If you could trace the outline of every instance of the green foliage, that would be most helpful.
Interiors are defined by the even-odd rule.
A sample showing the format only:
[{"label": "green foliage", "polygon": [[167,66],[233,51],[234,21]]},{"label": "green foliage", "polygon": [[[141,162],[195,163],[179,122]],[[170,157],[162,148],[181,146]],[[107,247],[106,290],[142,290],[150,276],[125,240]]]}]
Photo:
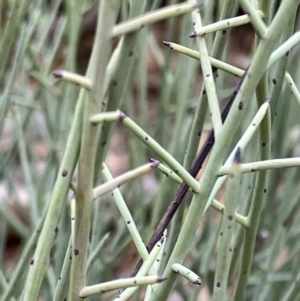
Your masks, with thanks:
[{"label": "green foliage", "polygon": [[[243,0],[205,1],[199,6],[192,0],[182,3],[170,1],[161,9],[161,2],[106,0],[100,2],[94,43],[88,66],[84,76],[77,74],[77,64],[80,59],[81,34],[87,11],[94,5],[93,1],[77,1],[11,0],[0,3],[0,141],[1,145],[0,256],[0,300],[82,300],[128,300],[167,300],[172,292],[186,300],[242,300],[299,300],[299,205],[298,183],[300,162],[298,113],[300,101],[297,51],[300,35],[296,31],[299,20],[297,13],[299,1],[284,0],[276,7],[276,2]],[[238,27],[248,23],[252,25],[255,36],[252,52],[243,58],[244,70],[235,66],[238,49],[232,27]],[[12,232],[20,242],[17,256],[9,256],[9,239]],[[128,158],[120,163],[113,156],[115,139],[122,145],[121,154]],[[197,178],[201,166],[194,165],[205,152],[210,154]],[[229,97],[233,102],[227,118],[222,110]],[[207,136],[209,140],[197,156],[198,144]],[[115,167],[119,164],[128,172],[117,173]],[[236,17],[239,6],[246,15]],[[245,26],[240,31],[247,37]],[[157,84],[151,90],[153,78]]]}]

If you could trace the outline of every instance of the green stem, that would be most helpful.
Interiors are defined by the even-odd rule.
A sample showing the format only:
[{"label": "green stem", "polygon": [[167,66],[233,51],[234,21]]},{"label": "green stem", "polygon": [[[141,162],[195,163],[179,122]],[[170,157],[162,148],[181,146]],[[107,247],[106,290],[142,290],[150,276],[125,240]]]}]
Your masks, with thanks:
[{"label": "green stem", "polygon": [[80,157],[79,162],[78,185],[76,193],[76,208],[75,235],[73,249],[74,254],[71,267],[71,274],[69,294],[69,298],[73,301],[80,300],[79,292],[85,286],[86,278],[86,270],[88,246],[92,211],[92,201],[93,195],[92,191],[94,180],[95,159],[97,147],[97,127],[89,122],[90,118],[95,111],[100,111],[101,106],[101,102],[104,96],[104,84],[105,72],[111,50],[111,32],[117,18],[121,1],[116,0],[114,1],[103,1],[99,7],[97,28],[94,47],[87,73],[87,77],[91,79],[93,86],[90,95],[85,94],[84,100],[85,102],[84,109],[83,126]]},{"label": "green stem", "polygon": [[149,163],[135,169],[121,175],[93,189],[93,196],[92,194],[93,199],[95,199],[100,196],[106,193],[119,187],[125,183],[129,181],[137,178],[150,172],[159,165],[159,161],[156,161],[156,160],[151,163]]},{"label": "green stem", "polygon": [[[203,79],[208,99],[208,102],[210,110],[210,114],[215,135],[215,139],[217,140],[222,127],[222,123],[221,116],[216,90],[215,83],[209,58],[208,51],[205,39],[206,38],[201,36],[197,38],[197,45],[199,49],[200,58],[200,62],[202,70]],[[195,30],[202,27],[202,22],[200,14],[197,12],[192,12],[192,18]],[[197,3],[193,0],[188,1],[192,4]]]},{"label": "green stem", "polygon": [[251,3],[250,1],[246,0],[239,0],[241,6],[244,11],[245,12],[249,15],[251,22],[252,25],[258,34],[261,38],[266,38],[267,30],[266,26],[262,20],[260,15],[256,9]]},{"label": "green stem", "polygon": [[117,121],[117,120],[123,124],[127,127],[145,144],[152,150],[164,161],[170,166],[179,177],[191,187],[193,191],[197,192],[199,188],[198,183],[189,173],[189,172],[184,169],[180,163],[174,158],[163,148],[151,137],[144,131],[130,118],[120,111],[113,112],[108,112],[92,116],[90,119],[91,123],[99,123]]},{"label": "green stem", "polygon": [[159,9],[155,11],[147,13],[143,15],[124,22],[119,24],[115,26],[112,33],[112,37],[123,35],[130,32],[138,30],[146,26],[160,21],[191,12],[193,10],[198,9],[198,5],[192,5],[188,3],[181,3],[183,4],[170,5],[164,8]]},{"label": "green stem", "polygon": [[96,294],[110,292],[108,291],[115,290],[129,287],[133,287],[144,285],[148,285],[152,284],[159,283],[165,280],[165,278],[157,276],[141,276],[143,277],[138,277],[123,279],[119,279],[94,285],[85,287],[80,291],[80,296],[83,298]]},{"label": "green stem", "polygon": [[[254,91],[259,81],[266,69],[268,59],[275,47],[283,29],[287,23],[289,16],[294,9],[294,0],[285,0],[282,3],[268,31],[268,40],[261,40],[254,56],[246,77],[229,113],[228,117],[223,126],[218,139],[213,149],[203,175],[199,183],[200,185],[199,194],[194,196],[187,215],[184,222],[176,244],[164,272],[164,276],[169,277],[172,263],[179,263],[183,261],[190,248],[196,230],[207,200],[216,180],[216,173],[221,166],[224,156],[228,150],[231,142],[243,117],[241,113],[247,111],[250,102]],[[154,293],[156,301],[161,301],[166,299],[175,279],[171,275]]]},{"label": "green stem", "polygon": [[[243,300],[246,287],[250,273],[254,250],[257,232],[260,216],[264,203],[267,190],[266,188],[267,182],[267,171],[263,171],[258,174],[256,181],[254,193],[247,219],[248,228],[245,228],[244,241],[241,258],[241,262],[238,279],[235,289],[233,301]],[[271,145],[271,118],[269,113],[260,125],[260,158],[264,160],[268,159],[270,155]],[[266,75],[257,89],[257,97],[259,104],[268,96]]]},{"label": "green stem", "polygon": [[[222,30],[225,30],[230,28],[247,24],[250,22],[250,18],[248,14],[240,16],[231,18],[223,20],[207,25],[193,31],[190,36],[191,37],[203,36],[207,34]],[[263,16],[263,12],[259,11],[257,11],[257,12],[261,19]]]},{"label": "green stem", "polygon": [[225,208],[223,214],[221,226],[219,236],[217,258],[216,268],[213,291],[212,300],[215,301],[222,300],[226,299],[229,273],[230,265],[231,260],[233,251],[233,244],[232,239],[234,231],[235,226],[235,213],[239,198],[238,199],[240,187],[241,171],[240,167],[241,161],[241,154],[240,149],[238,149],[235,156],[231,170],[231,173],[227,184],[225,200]]}]

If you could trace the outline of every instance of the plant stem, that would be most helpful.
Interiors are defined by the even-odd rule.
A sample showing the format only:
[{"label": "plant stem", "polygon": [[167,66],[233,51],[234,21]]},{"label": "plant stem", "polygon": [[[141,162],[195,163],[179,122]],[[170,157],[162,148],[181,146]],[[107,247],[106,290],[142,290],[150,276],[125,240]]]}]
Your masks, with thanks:
[{"label": "plant stem", "polygon": [[159,9],[155,11],[147,13],[143,15],[124,22],[119,24],[115,26],[112,33],[112,37],[123,35],[130,32],[138,30],[146,26],[157,22],[166,19],[184,14],[191,12],[193,10],[198,9],[198,5],[192,5],[188,3],[183,3],[181,4],[170,5],[164,8]]},{"label": "plant stem", "polygon": [[227,294],[228,279],[230,266],[233,250],[233,244],[232,240],[235,226],[235,212],[237,207],[238,201],[241,173],[240,165],[241,163],[241,152],[239,148],[235,155],[231,170],[231,173],[227,184],[225,200],[225,208],[223,214],[221,226],[219,236],[217,258],[215,277],[213,291],[212,300],[215,301],[222,300]]},{"label": "plant stem", "polygon": [[[216,91],[214,79],[211,66],[209,59],[207,46],[206,44],[205,37],[197,37],[197,43],[199,50],[200,58],[200,62],[202,70],[203,79],[208,99],[208,103],[209,105],[212,123],[216,138],[221,130],[222,124],[221,115]],[[202,27],[202,22],[200,14],[197,12],[192,12],[192,16],[193,24],[195,30]],[[188,1],[192,4],[196,4],[194,0]]]},{"label": "plant stem", "polygon": [[[266,69],[268,58],[274,49],[283,29],[288,22],[289,14],[295,9],[294,0],[285,0],[282,3],[273,22],[268,30],[268,40],[261,40],[259,45],[239,93],[236,98],[230,111],[227,119],[224,124],[218,140],[211,154],[205,170],[200,182],[200,193],[194,196],[176,244],[163,275],[167,277],[170,275],[170,270],[173,263],[178,263],[182,262],[190,248],[199,220],[201,217],[207,200],[216,180],[216,172],[221,166],[223,157],[228,150],[231,142],[243,117],[240,113],[247,110],[249,104],[252,97],[253,92]],[[166,299],[175,279],[174,277],[169,277],[154,293],[154,297],[156,301],[161,301]],[[240,111],[241,104],[244,106]]]},{"label": "plant stem", "polygon": [[105,92],[103,88],[106,67],[109,60],[111,49],[111,32],[117,18],[121,1],[116,0],[114,1],[103,1],[99,7],[97,28],[94,47],[87,73],[87,77],[91,79],[93,86],[90,95],[85,94],[84,100],[85,102],[84,109],[83,126],[80,157],[79,158],[79,166],[78,183],[76,199],[76,208],[75,235],[73,249],[74,254],[71,267],[71,277],[70,282],[69,297],[72,301],[81,300],[79,293],[81,289],[85,286],[86,276],[86,269],[88,246],[91,220],[92,206],[94,175],[95,159],[97,144],[97,127],[88,121],[94,112],[100,111],[101,103]]}]

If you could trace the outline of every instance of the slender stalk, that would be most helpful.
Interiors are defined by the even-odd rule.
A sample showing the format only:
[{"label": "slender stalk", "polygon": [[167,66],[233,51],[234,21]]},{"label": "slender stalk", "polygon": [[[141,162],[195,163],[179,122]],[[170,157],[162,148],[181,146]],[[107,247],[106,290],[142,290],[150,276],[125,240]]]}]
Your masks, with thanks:
[{"label": "slender stalk", "polygon": [[[242,173],[246,173],[264,170],[271,169],[283,168],[300,166],[300,159],[296,158],[287,158],[283,159],[276,159],[261,161],[254,162],[241,164],[241,169]],[[230,168],[226,167],[221,167],[221,168],[218,174],[219,175],[221,176],[226,174],[230,174]]]},{"label": "slender stalk", "polygon": [[[197,43],[199,50],[200,58],[200,62],[202,70],[203,79],[208,99],[208,100],[213,128],[215,133],[216,138],[220,132],[222,127],[222,123],[220,110],[215,86],[214,78],[212,72],[212,68],[209,60],[208,51],[205,39],[206,38],[201,36],[197,38]],[[197,29],[202,27],[202,22],[200,14],[197,12],[192,12],[192,17],[194,29],[198,30]],[[194,0],[188,1],[192,4],[196,4]]]},{"label": "slender stalk", "polygon": [[[195,30],[191,33],[190,37],[194,37],[203,36],[207,34],[222,30],[225,30],[230,28],[247,24],[250,22],[250,18],[248,14],[240,16],[231,18],[223,20],[204,26],[201,28]],[[263,16],[263,12],[261,11],[257,11],[258,15],[262,18]]]},{"label": "slender stalk", "polygon": [[109,291],[135,286],[147,285],[152,284],[159,283],[165,280],[165,278],[157,276],[142,276],[144,277],[139,277],[123,279],[119,279],[107,282],[94,285],[85,287],[80,291],[80,297],[85,298],[92,295],[96,294],[109,292]]},{"label": "slender stalk", "polygon": [[[209,55],[209,60],[212,67],[219,69],[234,75],[240,77],[243,75],[245,71],[239,68],[233,66],[229,64],[225,63],[210,56]],[[200,53],[197,51],[181,45],[171,42],[164,41],[163,44],[171,49],[180,53],[201,61]]]},{"label": "slender stalk", "polygon": [[179,274],[187,279],[192,283],[197,285],[201,285],[201,278],[195,273],[186,267],[182,265],[177,263],[172,265],[172,269],[175,273]]},{"label": "slender stalk", "polygon": [[95,158],[97,146],[97,127],[89,122],[89,120],[93,113],[101,108],[101,103],[105,92],[103,88],[106,67],[109,59],[111,48],[111,32],[117,18],[121,2],[118,0],[113,1],[104,1],[99,6],[98,21],[94,47],[87,75],[91,80],[93,84],[91,95],[85,94],[85,99],[83,123],[83,128],[79,161],[78,188],[77,186],[76,205],[75,236],[73,248],[74,254],[71,267],[71,274],[69,294],[69,298],[74,301],[81,299],[79,295],[81,289],[85,286],[87,257],[90,228],[90,222],[92,210],[92,201],[93,195],[92,191],[94,179]]},{"label": "slender stalk", "polygon": [[67,247],[67,251],[66,251],[64,260],[60,275],[58,279],[58,282],[56,286],[54,294],[53,301],[57,301],[66,299],[67,297],[68,291],[69,275],[71,263],[72,253],[72,248],[71,239],[70,239]]},{"label": "slender stalk", "polygon": [[52,194],[48,211],[38,242],[33,259],[34,263],[30,267],[25,287],[24,301],[28,301],[37,300],[41,284],[48,264],[48,260],[55,237],[56,233],[55,230],[58,224],[63,207],[65,204],[67,193],[69,189],[69,184],[74,171],[78,156],[80,139],[78,134],[81,132],[82,120],[81,116],[83,108],[83,92],[77,105],[73,123],[69,136],[59,172],[57,178]]},{"label": "slender stalk", "polygon": [[93,87],[92,86],[91,80],[90,80],[84,76],[79,75],[75,73],[70,72],[63,70],[57,70],[53,72],[53,76],[58,79],[78,85],[79,85],[89,90]]},{"label": "slender stalk", "polygon": [[[238,279],[235,289],[233,301],[243,300],[244,293],[248,280],[252,263],[255,244],[260,215],[263,207],[267,189],[266,190],[267,180],[267,171],[263,171],[258,174],[255,185],[255,191],[247,219],[248,226],[245,230],[244,237],[244,241],[241,258],[241,262]],[[265,160],[270,157],[271,143],[271,135],[270,137],[271,129],[271,118],[269,113],[263,121],[260,128],[260,159]],[[267,97],[267,93],[266,75],[257,90],[257,97],[259,102],[261,103],[263,98]]]},{"label": "slender stalk", "polygon": [[183,4],[170,5],[164,8],[159,9],[155,11],[147,13],[143,15],[121,23],[115,26],[112,32],[112,37],[123,35],[130,32],[138,30],[148,25],[173,17],[188,13],[194,10],[198,9],[198,5],[192,5],[188,3],[181,3]]},{"label": "slender stalk", "polygon": [[241,152],[238,148],[232,166],[231,173],[227,184],[225,200],[225,207],[224,211],[220,230],[219,235],[217,259],[216,268],[213,291],[212,300],[215,301],[222,300],[227,294],[228,279],[229,275],[230,264],[233,252],[233,242],[232,240],[234,232],[235,226],[235,213],[237,206],[239,198],[239,190],[241,175],[241,171],[240,167],[241,161]]},{"label": "slender stalk", "polygon": [[294,81],[288,72],[285,73],[285,78],[286,82],[290,88],[292,93],[293,94],[296,101],[297,101],[298,105],[300,105],[300,93]]},{"label": "slender stalk", "polygon": [[299,43],[300,39],[300,32],[297,32],[288,39],[277,48],[271,55],[268,63],[268,67],[275,63],[278,60],[282,57],[286,55],[293,47]]},{"label": "slender stalk", "polygon": [[[149,254],[137,228],[135,223],[129,210],[125,202],[119,189],[118,188],[113,190],[112,194],[113,196],[126,225],[134,243],[138,251],[139,255],[144,261],[148,256]],[[105,163],[103,165],[102,171],[107,181],[109,182],[113,181],[113,178]]]},{"label": "slender stalk", "polygon": [[92,195],[93,199],[95,199],[100,196],[116,188],[118,188],[125,183],[129,181],[137,178],[150,172],[159,165],[159,161],[155,161],[144,165],[140,167],[123,174],[120,176],[114,179],[93,189],[93,193]]}]

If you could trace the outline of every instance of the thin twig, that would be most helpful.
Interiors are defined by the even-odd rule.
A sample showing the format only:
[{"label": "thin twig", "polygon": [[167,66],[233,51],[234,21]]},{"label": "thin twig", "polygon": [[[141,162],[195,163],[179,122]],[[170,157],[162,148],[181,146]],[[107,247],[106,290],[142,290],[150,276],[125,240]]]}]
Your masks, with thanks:
[{"label": "thin twig", "polygon": [[[190,187],[187,184],[183,182],[179,187],[174,197],[156,228],[154,232],[147,245],[148,252],[150,252],[155,244],[161,237],[164,231],[168,226],[174,215],[178,209]],[[195,178],[202,167],[202,165],[209,153],[215,142],[214,131],[212,130],[207,138],[205,143],[198,154],[189,172]],[[228,102],[221,115],[222,122],[224,122],[226,118],[240,88],[244,80],[247,70],[246,71],[243,76],[240,80],[235,88],[233,93]],[[137,263],[131,275],[132,276],[136,275],[142,264],[141,258]]]}]

